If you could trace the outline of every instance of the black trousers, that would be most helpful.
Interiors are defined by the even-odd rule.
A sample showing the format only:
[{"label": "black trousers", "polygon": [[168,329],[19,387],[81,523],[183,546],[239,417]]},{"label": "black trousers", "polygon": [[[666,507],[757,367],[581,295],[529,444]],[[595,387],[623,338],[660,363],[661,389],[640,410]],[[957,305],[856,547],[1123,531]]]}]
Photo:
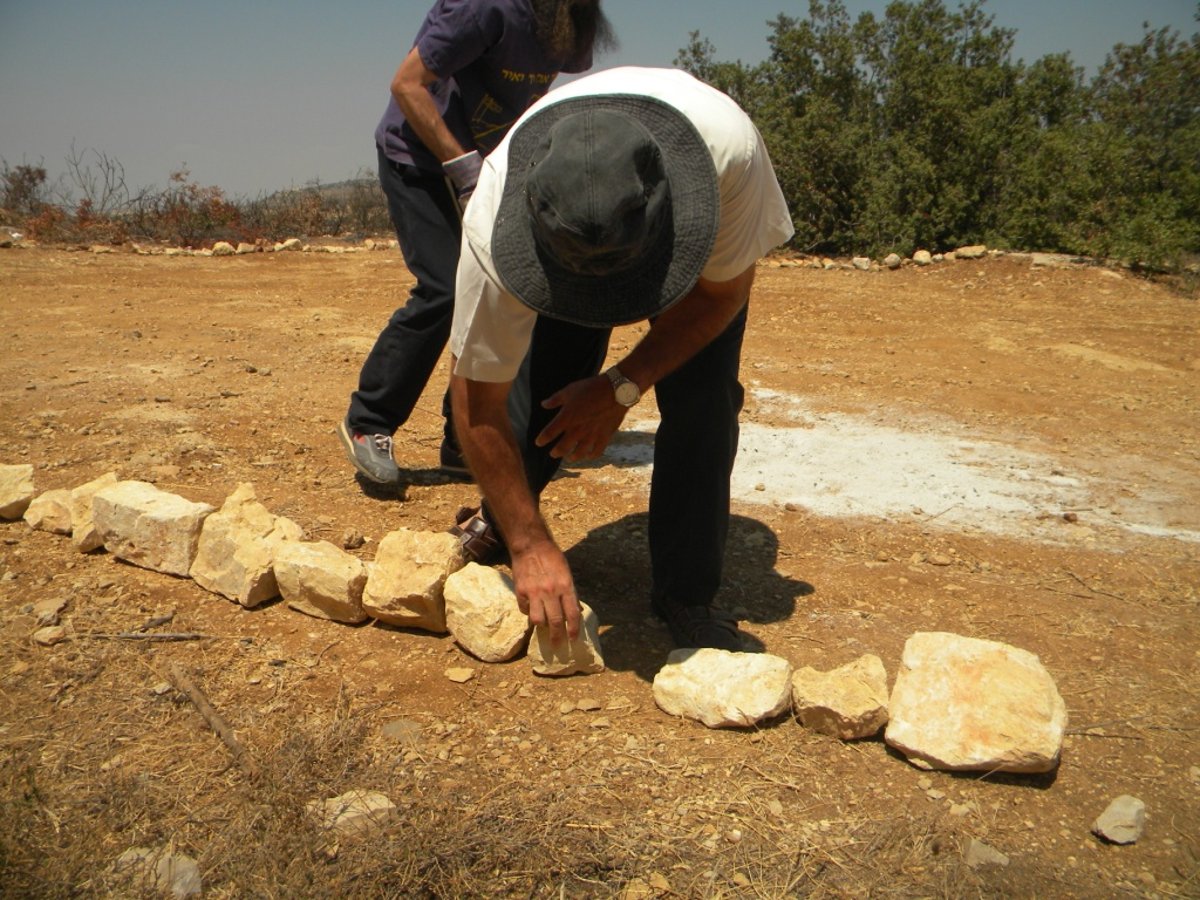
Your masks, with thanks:
[{"label": "black trousers", "polygon": [[[652,599],[690,605],[710,605],[720,586],[730,515],[730,479],[738,447],[739,419],[745,392],[739,380],[740,358],[748,311],[744,308],[719,336],[684,365],[656,385],[654,392],[661,419],[655,438],[649,505],[649,545],[652,568]],[[540,408],[541,400],[571,381],[597,374],[603,364],[611,331],[607,329],[592,329],[538,317],[528,361],[530,390],[523,450],[527,476],[535,495],[539,495],[561,464],[544,448],[536,447],[533,439],[557,412]]]},{"label": "black trousers", "polygon": [[[408,420],[433,371],[448,340],[452,321],[456,272],[460,250],[461,224],[459,210],[444,177],[393,163],[379,150],[379,177],[404,259],[416,282],[405,305],[393,313],[361,367],[358,389],[352,394],[347,417],[351,430],[368,434],[392,434]],[[451,431],[448,394],[442,399],[446,433]]]}]

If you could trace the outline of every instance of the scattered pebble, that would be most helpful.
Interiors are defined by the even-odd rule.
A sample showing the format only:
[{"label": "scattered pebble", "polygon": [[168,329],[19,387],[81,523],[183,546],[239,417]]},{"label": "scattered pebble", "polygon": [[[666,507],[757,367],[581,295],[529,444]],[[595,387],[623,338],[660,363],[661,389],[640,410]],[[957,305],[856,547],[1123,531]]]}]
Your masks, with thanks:
[{"label": "scattered pebble", "polygon": [[651,874],[648,881],[650,886],[655,890],[668,892],[672,890],[670,882],[663,874],[656,872]]},{"label": "scattered pebble", "polygon": [[53,626],[59,624],[60,615],[68,604],[67,598],[61,597],[54,599],[43,600],[34,604],[31,611],[35,615],[37,626]]},{"label": "scattered pebble", "polygon": [[42,646],[53,646],[67,639],[67,633],[65,627],[58,625],[41,628],[33,633],[32,638],[34,642]]},{"label": "scattered pebble", "polygon": [[408,719],[396,719],[383,725],[381,732],[384,737],[389,739],[407,742],[414,742],[421,737],[422,727],[418,722]]},{"label": "scattered pebble", "polygon": [[977,839],[971,838],[964,854],[966,864],[971,868],[977,868],[985,866],[999,866],[1003,867],[1009,865],[1009,859],[1006,855]]},{"label": "scattered pebble", "polygon": [[1097,836],[1111,843],[1125,845],[1134,843],[1144,834],[1145,814],[1145,803],[1138,798],[1128,795],[1122,795],[1113,800],[1101,815],[1093,823],[1092,830]]},{"label": "scattered pebble", "polygon": [[469,681],[475,677],[476,672],[474,669],[462,667],[452,667],[445,670],[445,676],[452,682],[461,684]]}]

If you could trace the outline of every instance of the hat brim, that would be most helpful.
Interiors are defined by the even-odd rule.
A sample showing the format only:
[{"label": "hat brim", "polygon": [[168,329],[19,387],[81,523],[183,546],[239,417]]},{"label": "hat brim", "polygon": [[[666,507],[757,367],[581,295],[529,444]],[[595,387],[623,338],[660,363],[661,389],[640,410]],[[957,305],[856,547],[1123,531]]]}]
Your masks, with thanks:
[{"label": "hat brim", "polygon": [[[503,287],[527,306],[549,317],[591,327],[609,327],[658,316],[688,293],[698,279],[714,246],[719,218],[719,200],[715,167],[709,149],[690,120],[675,108],[654,98],[638,95],[610,94],[574,98],[550,104],[521,124],[510,137],[506,182],[493,227],[492,256]],[[617,273],[600,276],[581,275],[560,267],[537,246],[526,199],[526,183],[535,153],[554,124],[566,116],[596,107],[630,116],[650,132],[660,148],[671,197],[671,218],[655,243],[641,258]]]}]

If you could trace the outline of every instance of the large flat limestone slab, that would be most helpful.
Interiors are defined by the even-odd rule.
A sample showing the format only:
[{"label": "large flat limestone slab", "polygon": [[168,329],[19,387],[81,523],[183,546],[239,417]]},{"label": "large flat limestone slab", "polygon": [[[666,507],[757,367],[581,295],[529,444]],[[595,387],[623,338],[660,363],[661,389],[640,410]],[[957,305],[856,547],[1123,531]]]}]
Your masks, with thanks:
[{"label": "large flat limestone slab", "polygon": [[916,633],[907,640],[888,708],[890,717],[884,740],[921,767],[958,771],[994,771],[1016,773],[1045,773],[1057,767],[1067,721],[1067,709],[1054,683],[1036,655],[1006,644],[945,633]]},{"label": "large flat limestone slab", "polygon": [[92,501],[93,520],[106,549],[119,558],[138,566],[167,574],[187,576],[195,556],[203,521],[214,509],[209,504],[190,501],[180,496],[163,491],[149,483],[137,481],[122,481],[102,489],[95,494]]}]

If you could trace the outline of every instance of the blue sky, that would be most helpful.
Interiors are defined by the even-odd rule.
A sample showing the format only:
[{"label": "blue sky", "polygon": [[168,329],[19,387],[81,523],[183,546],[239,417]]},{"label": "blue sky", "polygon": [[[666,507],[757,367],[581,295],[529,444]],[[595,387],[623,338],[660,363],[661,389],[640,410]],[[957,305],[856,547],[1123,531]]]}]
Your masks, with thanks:
[{"label": "blue sky", "polygon": [[[432,0],[345,0],[341,3],[273,0],[182,2],[175,0],[0,0],[0,157],[9,164],[43,164],[56,177],[70,151],[98,150],[122,164],[130,188],[164,186],[170,172],[186,164],[195,182],[220,186],[231,196],[248,197],[312,181],[337,182],[374,163],[373,130],[386,101],[389,81]],[[766,55],[767,21],[782,12],[799,18],[807,14],[808,0],[609,0],[605,4],[621,41],[621,50],[599,60],[600,65],[669,65],[694,29],[716,45],[718,59],[757,62]],[[1091,75],[1115,43],[1138,41],[1145,21],[1190,35],[1198,29],[1196,0],[993,0],[984,6],[999,26],[1018,30],[1014,56],[1031,61],[1053,52],[1067,51]],[[852,17],[867,9],[881,14],[887,0],[845,0]]]}]

